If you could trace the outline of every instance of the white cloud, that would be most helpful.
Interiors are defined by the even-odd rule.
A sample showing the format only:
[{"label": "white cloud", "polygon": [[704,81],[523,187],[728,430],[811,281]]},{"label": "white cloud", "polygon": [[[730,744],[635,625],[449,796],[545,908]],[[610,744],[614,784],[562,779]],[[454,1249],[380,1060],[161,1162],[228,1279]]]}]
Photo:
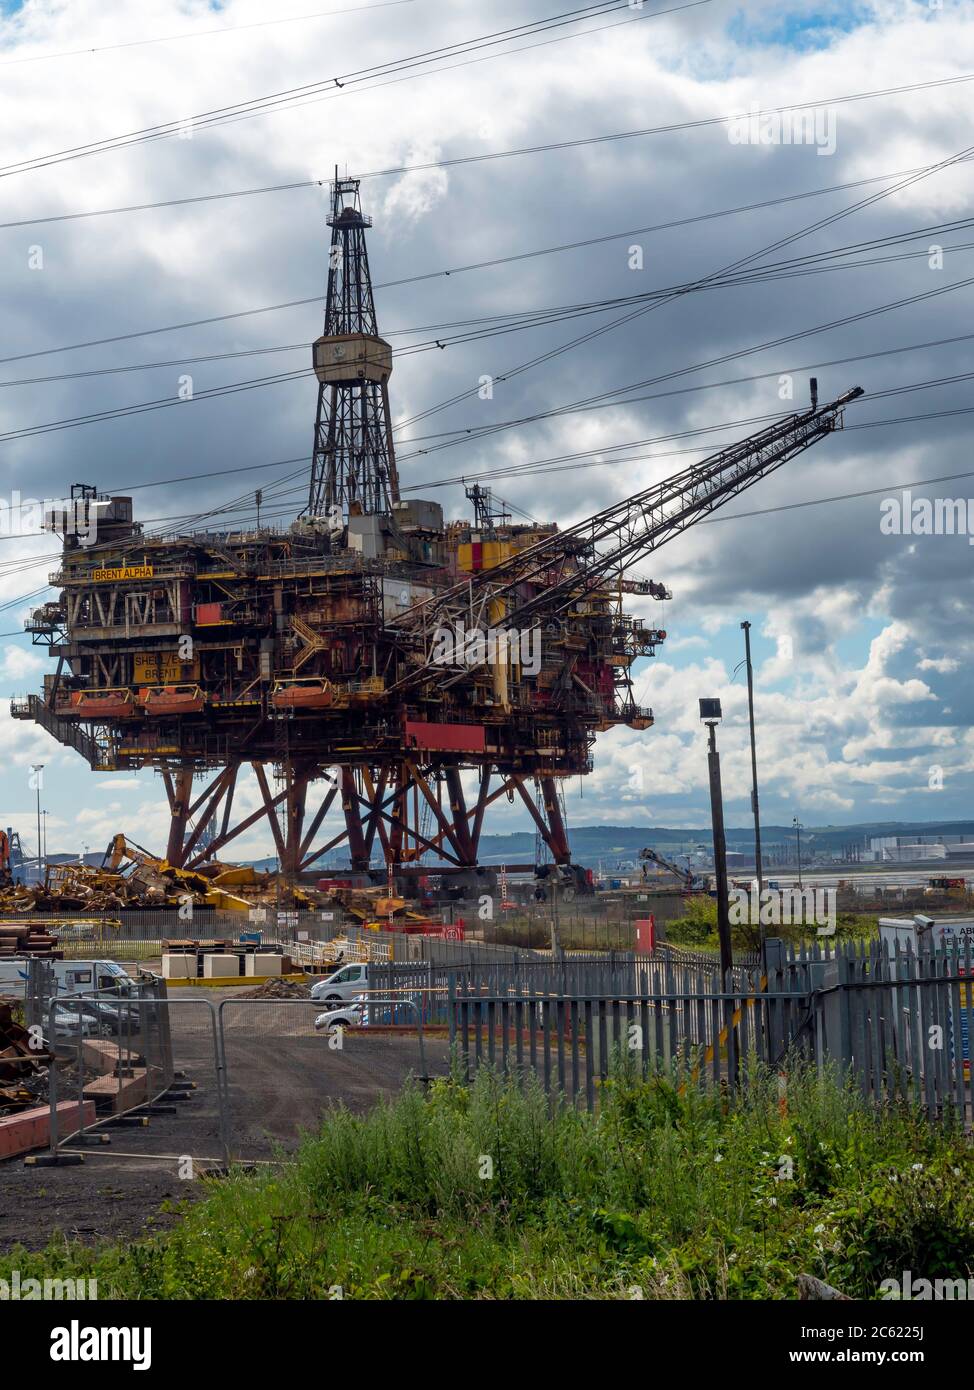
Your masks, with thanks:
[{"label": "white cloud", "polygon": [[[970,792],[970,699],[962,678],[973,656],[968,547],[907,545],[878,534],[878,499],[774,512],[800,501],[961,470],[969,447],[964,418],[833,435],[725,509],[759,516],[695,527],[638,565],[674,589],[674,604],[630,603],[672,634],[647,678],[658,725],[644,735],[621,729],[598,739],[596,769],[572,818],[684,818],[706,807],[706,764],[696,702],[702,692],[722,695],[725,790],[742,802],[750,783],[744,685],[716,653],[746,613],[775,651],[756,660],[760,772],[765,799],[852,814],[879,802],[915,809],[933,749],[949,768],[947,786]],[[924,260],[688,294],[564,353],[560,345],[611,320],[608,312],[437,352],[398,355],[390,392],[397,419],[432,410],[400,444],[400,471],[407,486],[588,451],[574,469],[496,479],[495,491],[539,519],[576,520],[748,431],[744,421],[778,410],[777,374],[793,371],[799,405],[815,371],[823,398],[860,379],[871,393],[974,369],[970,344],[828,366],[830,360],[969,332],[965,298],[951,294],[701,370],[698,364],[966,276],[968,263],[959,249],[936,280]],[[884,3],[869,21],[806,53],[781,41],[742,43],[712,6],[367,91],[334,89],[295,109],[4,179],[4,221],[328,177],[336,164],[353,173],[709,117],[721,113],[967,73],[974,63],[971,11]],[[974,113],[958,86],[840,106],[838,153],[826,160],[807,147],[734,148],[720,126],[365,181],[381,328],[400,329],[641,293],[706,275],[882,188],[881,184],[659,231],[632,231],[938,160],[973,142]],[[6,366],[5,379],[172,360],[158,371],[53,382],[0,390],[0,433],[171,395],[182,356],[306,343],[320,331],[320,301],[327,270],[323,188],[6,230],[0,274],[6,357],[281,303],[295,308]],[[0,126],[19,159],[173,119],[524,21],[523,6],[500,0],[488,10],[465,3],[426,4],[3,67]],[[193,481],[134,493],[142,516],[161,519],[216,504],[264,477],[205,479],[216,468],[307,456],[313,423],[313,383],[306,381],[6,443],[8,485],[57,497],[75,479],[126,487],[187,472]],[[4,59],[269,18],[261,0],[229,0],[215,13],[206,1],[34,0],[0,31]],[[158,779],[92,778],[78,757],[0,709],[0,750],[10,779],[45,760],[52,810],[99,841],[136,820],[141,842],[164,846],[169,817]],[[968,163],[940,173],[764,257],[773,260],[930,225],[969,205],[974,172]],[[0,591],[14,629],[38,599],[26,598],[57,565],[47,536],[7,542]],[[305,346],[295,354],[191,366],[197,390],[304,363]],[[648,381],[628,400],[476,438],[460,431],[522,417]],[[946,407],[936,391],[851,408],[848,424]],[[43,659],[36,650],[8,645],[0,659],[9,686],[37,689]],[[772,31],[792,13],[818,14],[810,1],[783,11],[745,3],[747,21]],[[496,377],[494,400],[439,404],[468,392],[483,372]],[[493,805],[487,829],[525,825],[523,807]],[[233,842],[232,854],[270,850],[263,826]],[[451,516],[468,512],[461,488],[437,490]],[[611,446],[667,436],[617,464]],[[255,809],[257,792],[242,778],[237,808]],[[642,273],[626,265],[633,239],[646,251]],[[43,246],[45,270],[27,269],[27,246]],[[544,257],[532,253],[572,241],[594,244]],[[524,258],[481,270],[459,269],[504,256]]]}]

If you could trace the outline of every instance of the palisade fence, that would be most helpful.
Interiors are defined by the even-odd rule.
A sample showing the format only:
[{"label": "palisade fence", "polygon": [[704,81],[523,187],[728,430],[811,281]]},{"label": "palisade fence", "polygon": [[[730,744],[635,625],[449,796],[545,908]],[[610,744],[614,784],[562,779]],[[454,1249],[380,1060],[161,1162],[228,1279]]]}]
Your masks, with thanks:
[{"label": "palisade fence", "polygon": [[[523,1079],[533,1074],[556,1102],[597,1110],[602,1086],[616,1073],[669,1077],[677,1086],[716,1089],[730,1102],[747,1085],[755,1065],[786,1073],[798,1062],[843,1078],[877,1106],[910,1102],[933,1120],[959,1116],[969,1125],[974,1115],[970,1046],[974,1021],[974,959],[970,941],[910,949],[878,942],[794,947],[768,940],[765,965],[738,963],[725,982],[709,956],[662,948],[649,957],[623,953],[454,963],[398,962],[371,965],[362,1025],[346,1027],[344,1044],[314,1026],[319,1005],[309,1000],[169,998],[164,980],[145,976],[125,992],[107,991],[84,998],[59,993],[51,962],[32,960],[25,1001],[26,1018],[57,1057],[38,1102],[50,1105],[51,1152],[70,1152],[101,1141],[106,1126],[126,1124],[126,1155],[174,1161],[184,1154],[207,1163],[279,1158],[337,1102],[365,1110],[381,1096],[393,1094],[408,1076],[444,1075],[456,1063],[470,1077],[482,1066]],[[78,1101],[97,1101],[95,1132]]]},{"label": "palisade fence", "polygon": [[582,966],[563,989],[562,962],[543,970],[522,966],[517,976],[500,968],[459,973],[450,980],[450,1035],[469,1074],[483,1064],[517,1075],[535,1074],[547,1090],[593,1109],[601,1086],[617,1068],[670,1076],[678,1083],[718,1087],[730,1095],[746,1084],[752,1063],[786,1072],[798,1059],[847,1079],[874,1103],[913,1102],[934,1119],[950,1113],[974,1119],[974,1090],[970,1054],[974,1005],[971,943],[924,944],[919,951],[875,941],[795,948],[769,939],[766,968],[737,968],[725,983],[709,961],[692,962],[688,951],[679,958],[613,964],[607,976]]},{"label": "palisade fence", "polygon": [[[451,1027],[456,1023],[458,1003],[464,999],[499,997],[568,998],[591,996],[610,998],[648,987],[656,991],[695,988],[698,976],[712,982],[719,974],[719,962],[716,958],[661,946],[652,954],[617,951],[602,953],[565,953],[552,960],[551,955],[514,950],[503,957],[491,955],[463,959],[463,951],[432,961],[373,963],[369,969],[369,994],[408,999],[416,1006],[425,1024]],[[756,958],[735,965],[732,975],[733,986],[742,990],[759,988],[759,968]],[[373,1022],[400,1022],[395,1015],[373,1009]]]}]

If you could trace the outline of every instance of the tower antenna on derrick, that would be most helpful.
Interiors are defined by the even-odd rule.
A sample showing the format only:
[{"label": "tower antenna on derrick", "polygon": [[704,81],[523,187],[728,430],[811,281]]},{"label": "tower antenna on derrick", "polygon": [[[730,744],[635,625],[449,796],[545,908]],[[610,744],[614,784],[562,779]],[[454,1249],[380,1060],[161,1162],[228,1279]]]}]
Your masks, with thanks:
[{"label": "tower antenna on derrick", "polygon": [[391,426],[388,383],[392,370],[391,344],[379,337],[365,234],[373,221],[362,213],[358,178],[340,177],[336,166],[328,225],[332,227],[324,332],[313,344],[313,366],[319,385],[310,486],[307,513],[310,517],[388,513],[400,497]]}]

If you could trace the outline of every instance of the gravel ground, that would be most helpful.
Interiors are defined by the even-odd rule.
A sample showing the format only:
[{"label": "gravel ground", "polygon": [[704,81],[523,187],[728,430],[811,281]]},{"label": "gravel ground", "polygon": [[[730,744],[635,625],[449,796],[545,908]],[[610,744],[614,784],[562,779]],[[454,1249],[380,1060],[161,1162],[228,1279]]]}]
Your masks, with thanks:
[{"label": "gravel ground", "polygon": [[[196,1085],[183,1100],[174,1100],[175,1113],[152,1116],[147,1127],[111,1127],[111,1144],[88,1150],[82,1166],[28,1167],[20,1157],[0,1164],[0,1252],[20,1243],[31,1249],[43,1247],[56,1232],[88,1242],[136,1236],[172,1223],[176,1215],[159,1210],[161,1203],[198,1199],[203,1185],[180,1178],[181,1159],[192,1156],[194,1173],[223,1162],[215,1065],[209,1009],[199,1001],[211,991],[173,990],[170,997],[185,1002],[172,1009],[174,1066]],[[331,1105],[343,1104],[357,1113],[369,1109],[380,1097],[396,1093],[410,1073],[440,1075],[448,1070],[448,1045],[443,1038],[427,1038],[422,1061],[416,1037],[346,1030],[339,1050],[312,1029],[318,1005],[243,1000],[224,1009],[231,1151],[235,1160],[267,1161],[294,1144],[303,1130],[312,1129]],[[213,1002],[240,997],[243,990],[213,990]]]}]

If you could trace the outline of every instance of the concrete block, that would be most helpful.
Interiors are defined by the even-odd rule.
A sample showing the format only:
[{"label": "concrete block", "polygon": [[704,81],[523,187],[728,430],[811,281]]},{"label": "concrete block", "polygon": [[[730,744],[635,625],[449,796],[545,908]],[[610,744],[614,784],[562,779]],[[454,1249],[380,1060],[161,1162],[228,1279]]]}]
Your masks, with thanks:
[{"label": "concrete block", "polygon": [[268,953],[254,953],[246,955],[245,972],[248,976],[262,977],[267,976],[278,976],[282,974],[282,966],[283,958],[280,954]]},{"label": "concrete block", "polygon": [[203,956],[203,975],[206,979],[229,977],[239,976],[239,961],[236,954],[223,954],[209,953]]},{"label": "concrete block", "polygon": [[177,979],[196,978],[197,971],[195,954],[185,953],[167,953],[162,956],[163,979]]}]

